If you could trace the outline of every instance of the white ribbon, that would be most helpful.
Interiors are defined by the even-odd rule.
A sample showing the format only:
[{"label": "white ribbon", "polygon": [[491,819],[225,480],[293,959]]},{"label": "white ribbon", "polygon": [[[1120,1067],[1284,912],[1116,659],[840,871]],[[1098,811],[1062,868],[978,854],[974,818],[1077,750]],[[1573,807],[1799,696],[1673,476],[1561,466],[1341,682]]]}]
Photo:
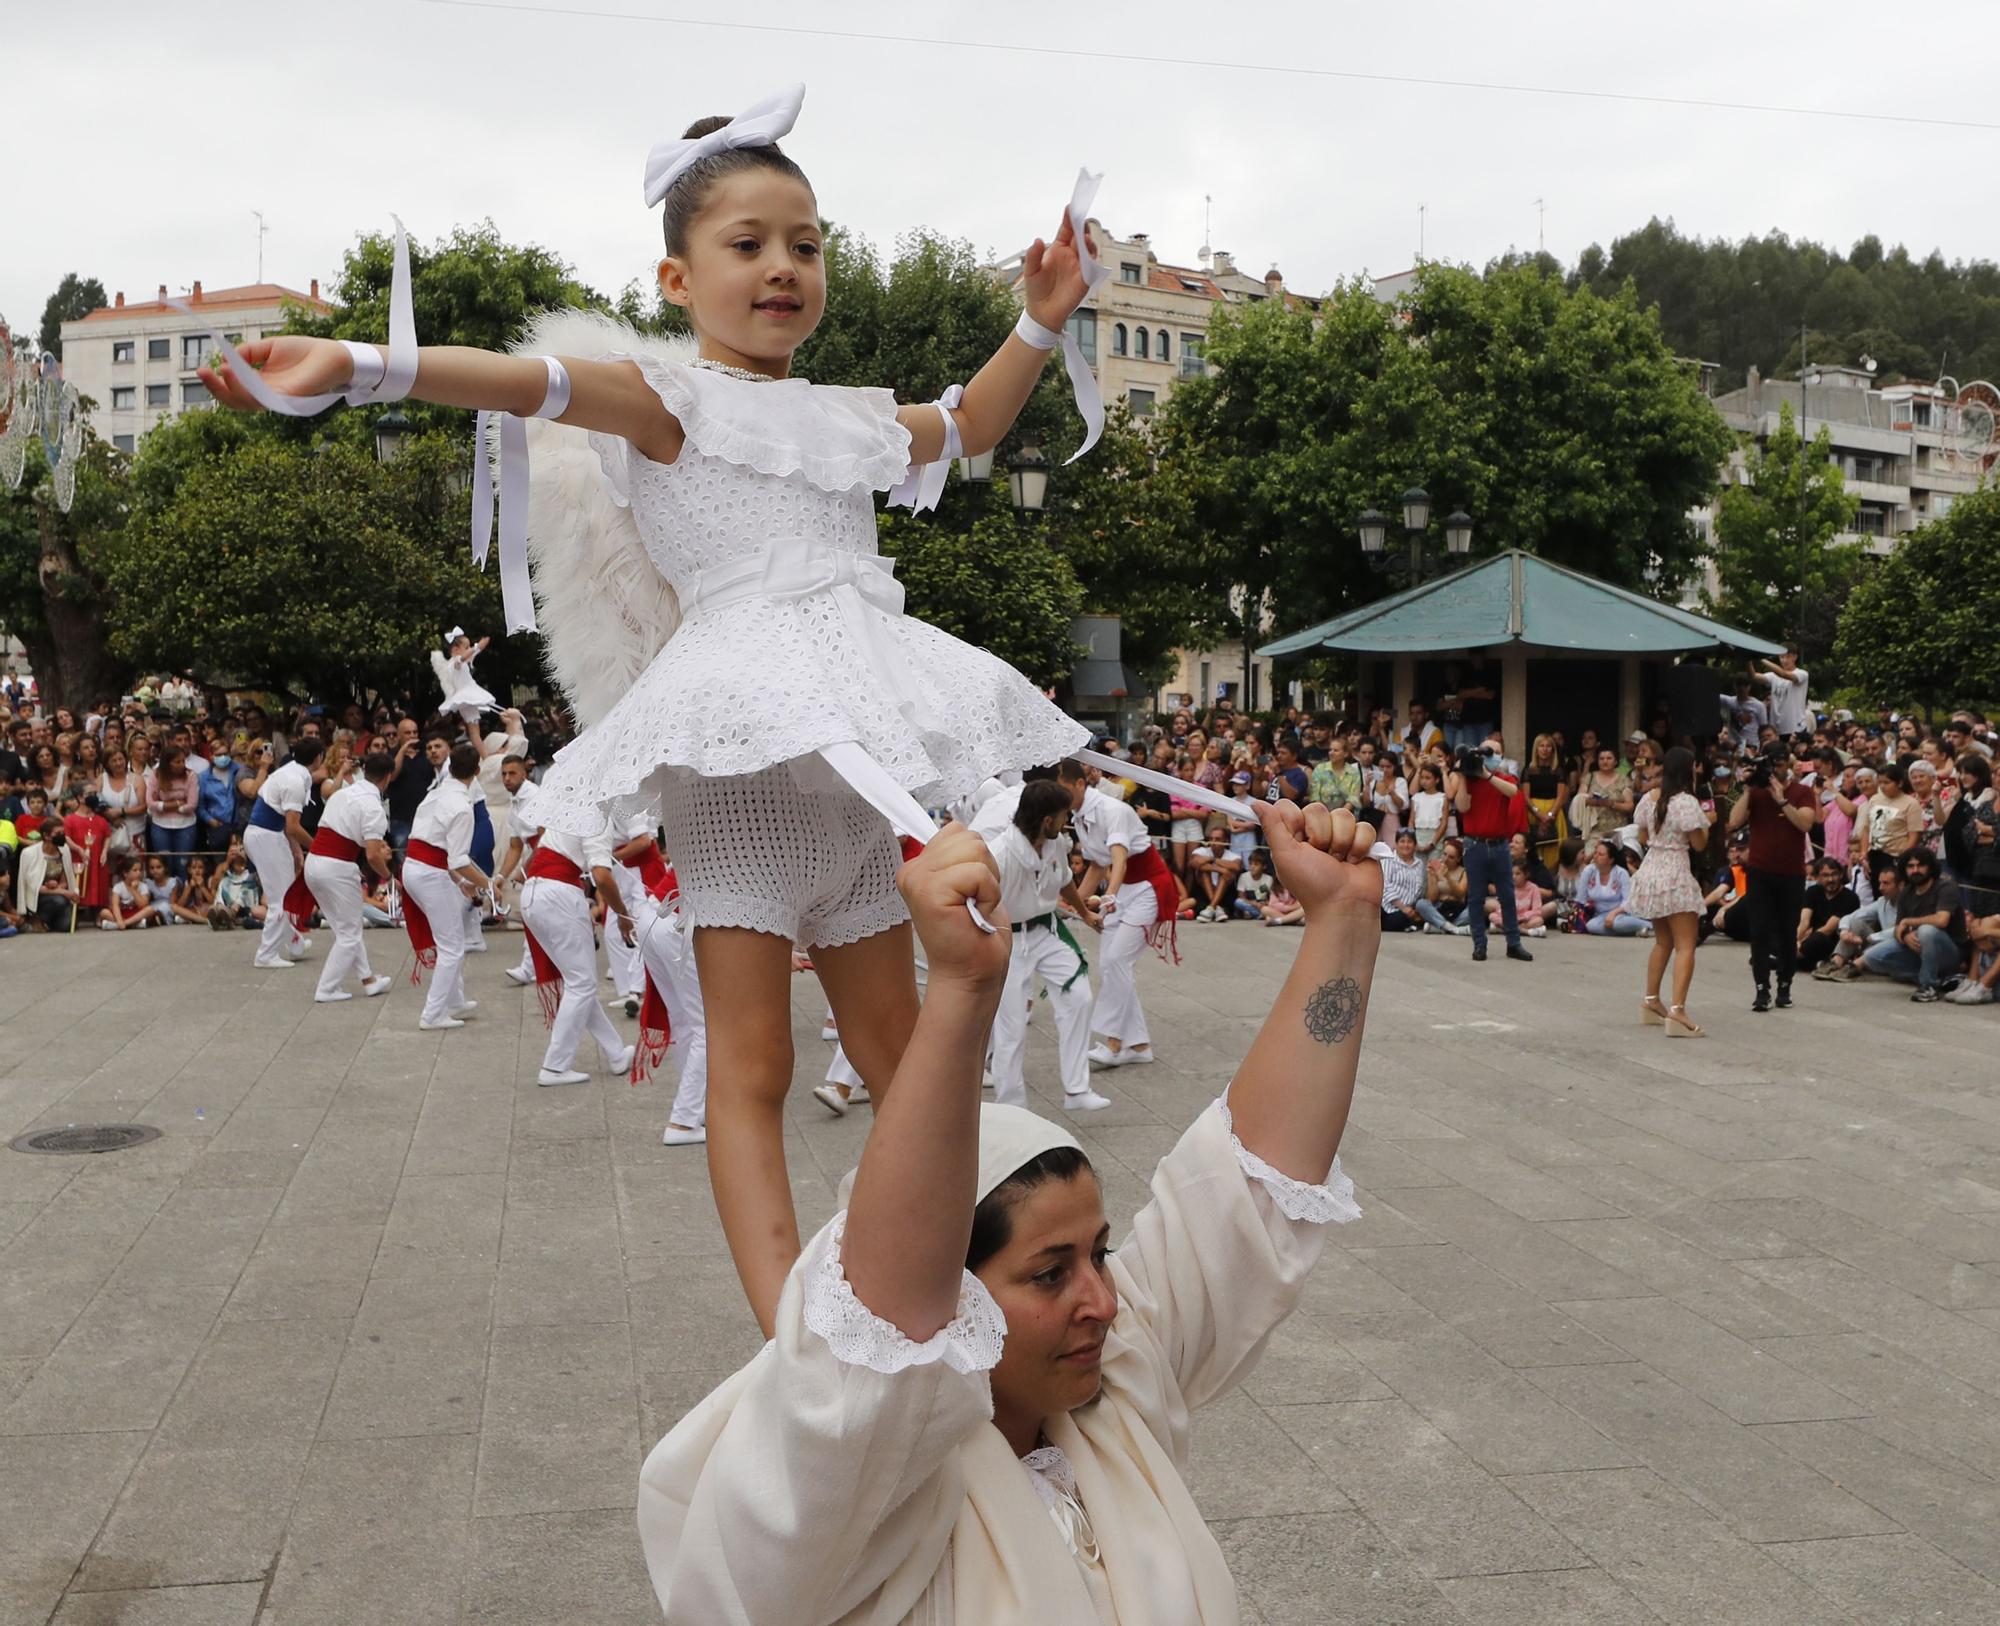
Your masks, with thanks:
[{"label": "white ribbon", "polygon": [[491,460],[491,427],[493,418],[506,415],[482,409],[475,415],[475,437],[471,500],[472,554],[475,565],[483,571],[487,562],[493,526],[493,498]]},{"label": "white ribbon", "polygon": [[[1243,806],[1205,787],[1156,770],[1116,759],[1092,750],[1083,749],[1070,753],[1073,759],[1093,767],[1114,778],[1123,778],[1239,821],[1244,819]],[[1389,845],[1377,839],[1370,847],[1367,856],[1379,862],[1396,856]]]},{"label": "white ribbon", "polygon": [[[1088,427],[1085,439],[1067,462],[1074,462],[1092,449],[1100,437],[1105,423],[1105,409],[1100,385],[1088,366],[1076,335],[1066,324],[1061,335],[1065,364],[1079,412]],[[1087,301],[1109,274],[1108,268],[1099,261],[1090,242],[1086,221],[1103,177],[1080,168],[1068,211]]]},{"label": "white ribbon", "polygon": [[[405,398],[414,383],[418,366],[406,229],[398,217],[395,222],[386,368],[383,378],[372,387],[355,387],[307,396],[287,396],[270,387],[256,368],[247,365],[224,332],[211,335],[233,378],[264,410],[287,416],[311,416],[340,401],[352,406]],[[186,300],[167,299],[168,308],[195,315]]]},{"label": "white ribbon", "polygon": [[963,386],[955,384],[946,388],[934,405],[939,412],[944,424],[943,448],[938,459],[922,465],[913,464],[902,481],[888,494],[887,502],[889,506],[907,505],[914,513],[936,508],[945,487],[951,462],[963,453],[957,422],[951,413],[963,402]]},{"label": "white ribbon", "polygon": [[665,140],[655,144],[646,161],[644,187],[646,206],[659,205],[677,178],[700,160],[734,149],[774,144],[794,128],[805,93],[804,83],[798,83],[743,110],[726,125],[698,138]]},{"label": "white ribbon", "polygon": [[526,421],[512,414],[503,414],[500,427],[501,467],[499,514],[499,554],[504,616],[507,634],[537,629],[530,578],[527,544],[530,474]]}]

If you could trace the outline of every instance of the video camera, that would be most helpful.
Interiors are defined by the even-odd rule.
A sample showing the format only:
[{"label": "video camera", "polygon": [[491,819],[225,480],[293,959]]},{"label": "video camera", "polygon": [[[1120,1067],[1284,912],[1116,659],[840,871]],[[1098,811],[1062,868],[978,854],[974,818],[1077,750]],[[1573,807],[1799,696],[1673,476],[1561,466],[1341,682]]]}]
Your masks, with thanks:
[{"label": "video camera", "polygon": [[1747,788],[1769,789],[1773,780],[1775,761],[1769,754],[1761,754],[1753,759],[1744,774],[1744,782]]},{"label": "video camera", "polygon": [[1464,746],[1457,751],[1455,759],[1455,771],[1467,780],[1484,778],[1488,771],[1486,758],[1480,747]]}]

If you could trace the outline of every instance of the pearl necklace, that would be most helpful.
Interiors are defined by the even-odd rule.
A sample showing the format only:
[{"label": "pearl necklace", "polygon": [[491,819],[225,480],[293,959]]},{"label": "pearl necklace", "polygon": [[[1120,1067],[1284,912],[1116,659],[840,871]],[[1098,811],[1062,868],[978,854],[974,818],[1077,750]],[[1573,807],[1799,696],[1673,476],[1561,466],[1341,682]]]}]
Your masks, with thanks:
[{"label": "pearl necklace", "polygon": [[778,381],[771,376],[706,358],[696,357],[687,364],[693,367],[716,372],[725,376],[752,382],[771,382]]}]

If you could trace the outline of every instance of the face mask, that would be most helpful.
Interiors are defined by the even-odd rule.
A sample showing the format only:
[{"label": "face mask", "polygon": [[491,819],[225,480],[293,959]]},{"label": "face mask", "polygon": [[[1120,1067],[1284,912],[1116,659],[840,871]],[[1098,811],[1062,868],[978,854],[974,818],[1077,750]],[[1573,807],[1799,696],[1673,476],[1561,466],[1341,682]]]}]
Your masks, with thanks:
[{"label": "face mask", "polygon": [[212,760],[215,766],[225,766],[229,765],[231,759],[228,752],[218,751]]}]

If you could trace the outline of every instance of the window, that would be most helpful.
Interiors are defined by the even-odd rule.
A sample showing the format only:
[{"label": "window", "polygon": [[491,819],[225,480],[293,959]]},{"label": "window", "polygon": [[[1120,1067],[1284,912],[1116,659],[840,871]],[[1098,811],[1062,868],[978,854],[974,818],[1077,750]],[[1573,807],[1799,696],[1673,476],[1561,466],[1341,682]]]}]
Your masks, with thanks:
[{"label": "window", "polygon": [[163,383],[149,384],[146,388],[146,405],[150,408],[162,408],[170,405],[170,385]]},{"label": "window", "polygon": [[1150,342],[1148,330],[1141,326],[1136,329],[1135,355],[1139,359],[1150,359]]},{"label": "window", "polygon": [[1168,334],[1162,329],[1157,335],[1158,359],[1163,362],[1171,360]]},{"label": "window", "polygon": [[1097,321],[1095,312],[1081,309],[1073,313],[1066,324],[1066,331],[1076,338],[1086,364],[1094,367],[1097,362]]},{"label": "window", "polygon": [[1119,357],[1123,357],[1129,354],[1129,334],[1126,325],[1121,322],[1114,325],[1112,340],[1112,355]]},{"label": "window", "polygon": [[136,404],[136,387],[132,386],[114,387],[111,392],[111,404],[114,411],[132,410]]},{"label": "window", "polygon": [[132,364],[135,359],[135,340],[113,341],[112,360],[114,364]]},{"label": "window", "polygon": [[1201,376],[1206,370],[1203,355],[1204,335],[1183,332],[1180,341],[1180,359],[1179,374],[1184,377]]},{"label": "window", "polygon": [[231,345],[240,347],[244,341],[244,336],[241,332],[227,334],[226,338]]},{"label": "window", "polygon": [[1142,282],[1142,266],[1129,262],[1122,262],[1120,268],[1120,279],[1123,284],[1137,285]]},{"label": "window", "polygon": [[191,380],[182,383],[182,406],[191,406],[203,403],[211,399],[207,386],[199,380]]},{"label": "window", "polygon": [[210,337],[205,334],[183,335],[182,342],[182,367],[193,368],[200,365],[205,361],[210,345]]},{"label": "window", "polygon": [[170,340],[163,338],[153,338],[148,340],[147,359],[163,361],[169,359],[170,351]]},{"label": "window", "polygon": [[1152,390],[1135,388],[1128,391],[1128,402],[1134,415],[1140,417],[1149,417],[1154,411],[1156,395]]},{"label": "window", "polygon": [[131,434],[117,434],[112,437],[114,446],[118,452],[129,454],[135,450],[135,436]]}]

